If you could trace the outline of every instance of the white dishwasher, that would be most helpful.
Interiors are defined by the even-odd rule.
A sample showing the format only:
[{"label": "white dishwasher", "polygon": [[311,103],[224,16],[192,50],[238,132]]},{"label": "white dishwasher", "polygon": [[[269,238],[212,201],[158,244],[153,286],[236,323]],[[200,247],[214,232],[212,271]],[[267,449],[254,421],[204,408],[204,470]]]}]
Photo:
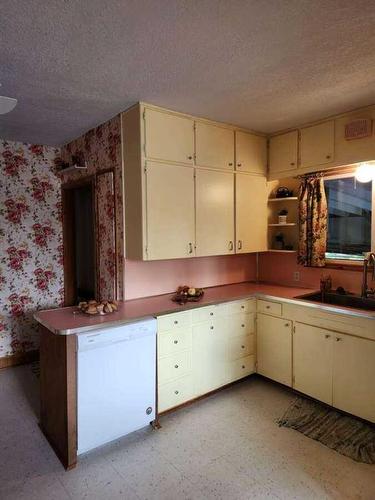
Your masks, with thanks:
[{"label": "white dishwasher", "polygon": [[78,455],[143,427],[155,419],[156,382],[156,339],[157,323],[155,319],[149,319],[138,322],[78,335],[78,364],[77,399]]}]

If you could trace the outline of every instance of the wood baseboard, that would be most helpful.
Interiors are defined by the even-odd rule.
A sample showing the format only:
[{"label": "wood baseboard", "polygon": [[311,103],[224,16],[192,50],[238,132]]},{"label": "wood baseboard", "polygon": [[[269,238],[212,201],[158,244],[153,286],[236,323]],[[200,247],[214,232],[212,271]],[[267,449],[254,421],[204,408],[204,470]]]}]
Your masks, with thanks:
[{"label": "wood baseboard", "polygon": [[8,356],[0,358],[0,369],[6,368],[23,364],[32,362],[39,358],[39,350],[33,350]]}]

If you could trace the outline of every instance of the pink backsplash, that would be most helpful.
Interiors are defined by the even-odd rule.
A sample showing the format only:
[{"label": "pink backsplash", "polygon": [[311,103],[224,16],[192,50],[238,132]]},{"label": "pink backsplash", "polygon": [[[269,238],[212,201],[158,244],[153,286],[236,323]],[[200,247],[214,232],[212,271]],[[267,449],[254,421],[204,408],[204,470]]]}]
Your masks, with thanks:
[{"label": "pink backsplash", "polygon": [[173,292],[178,286],[186,284],[198,287],[207,287],[247,281],[252,281],[256,279],[256,258],[254,254],[236,255],[172,260],[141,262],[143,261],[125,260],[125,300]]},{"label": "pink backsplash", "polygon": [[[259,255],[259,277],[260,281],[265,282],[279,283],[285,285],[319,289],[321,275],[331,275],[334,288],[341,286],[350,291],[359,293],[361,288],[362,273],[357,271],[353,271],[334,269],[324,269],[303,267],[297,264],[296,258],[296,254],[287,254],[265,253]],[[300,272],[300,281],[296,283],[293,279],[294,270]]]}]

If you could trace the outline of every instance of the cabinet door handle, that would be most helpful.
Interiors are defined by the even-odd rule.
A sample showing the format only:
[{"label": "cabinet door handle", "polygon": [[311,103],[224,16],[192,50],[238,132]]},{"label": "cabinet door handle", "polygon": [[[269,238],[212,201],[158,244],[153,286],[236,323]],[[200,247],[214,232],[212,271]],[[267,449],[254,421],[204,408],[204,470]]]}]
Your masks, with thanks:
[{"label": "cabinet door handle", "polygon": [[214,326],[210,326],[210,329],[213,330],[214,328]]},{"label": "cabinet door handle", "polygon": [[241,345],[241,348],[244,349],[246,347],[243,345]]},{"label": "cabinet door handle", "polygon": [[290,326],[289,323],[285,323],[285,327],[289,327]]},{"label": "cabinet door handle", "polygon": [[295,165],[295,162],[291,162],[290,165],[293,166]]},{"label": "cabinet door handle", "polygon": [[242,240],[238,240],[238,249],[241,250],[242,248]]},{"label": "cabinet door handle", "polygon": [[244,328],[245,326],[245,324],[241,324],[241,327]]},{"label": "cabinet door handle", "polygon": [[178,320],[175,320],[174,323],[175,324],[177,325],[178,324]]},{"label": "cabinet door handle", "polygon": [[268,305],[267,304],[266,309],[270,309],[270,306]]},{"label": "cabinet door handle", "polygon": [[245,369],[245,365],[242,365],[242,369]]},{"label": "cabinet door handle", "polygon": [[331,336],[332,335],[326,334],[325,337],[327,339],[329,339]]},{"label": "cabinet door handle", "polygon": [[187,157],[189,159],[187,160],[192,160],[193,158],[191,155]]},{"label": "cabinet door handle", "polygon": [[175,367],[176,369],[180,366],[176,364],[174,367]]},{"label": "cabinet door handle", "polygon": [[342,338],[338,337],[336,337],[336,342],[342,341]]},{"label": "cabinet door handle", "polygon": [[228,163],[229,166],[233,166],[233,163],[231,162]]},{"label": "cabinet door handle", "polygon": [[241,163],[237,163],[237,166],[240,167],[243,165]]},{"label": "cabinet door handle", "polygon": [[178,344],[178,340],[174,340],[174,344]]},{"label": "cabinet door handle", "polygon": [[189,242],[189,254],[192,254],[193,252],[193,246],[191,242]]},{"label": "cabinet door handle", "polygon": [[178,395],[179,393],[178,389],[177,391],[176,389],[175,394]]},{"label": "cabinet door handle", "polygon": [[234,246],[233,245],[233,241],[229,241],[229,246],[228,244],[229,251],[233,251]]},{"label": "cabinet door handle", "polygon": [[212,312],[210,312],[210,316],[213,316],[214,313]]},{"label": "cabinet door handle", "polygon": [[326,155],[326,159],[330,159],[331,157],[331,155]]}]

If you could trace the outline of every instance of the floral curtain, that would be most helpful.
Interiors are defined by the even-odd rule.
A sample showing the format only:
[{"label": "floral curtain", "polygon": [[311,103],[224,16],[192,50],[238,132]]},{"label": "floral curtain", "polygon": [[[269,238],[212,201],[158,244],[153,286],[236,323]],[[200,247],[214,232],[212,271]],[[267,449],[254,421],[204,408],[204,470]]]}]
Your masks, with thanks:
[{"label": "floral curtain", "polygon": [[327,238],[327,223],[328,219],[326,198],[323,179],[321,174],[316,174],[312,176],[303,177],[301,183],[299,191],[299,243],[298,262],[307,267],[321,267],[325,266],[325,257]]}]

